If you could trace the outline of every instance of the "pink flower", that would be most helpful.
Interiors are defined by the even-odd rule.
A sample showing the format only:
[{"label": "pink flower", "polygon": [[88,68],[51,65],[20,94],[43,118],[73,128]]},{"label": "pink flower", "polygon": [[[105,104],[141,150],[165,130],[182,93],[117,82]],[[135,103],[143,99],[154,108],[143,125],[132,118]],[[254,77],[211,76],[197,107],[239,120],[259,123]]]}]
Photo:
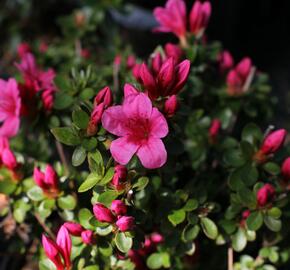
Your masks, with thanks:
[{"label": "pink flower", "polygon": [[114,223],[116,219],[116,217],[112,214],[111,210],[107,208],[107,207],[100,203],[98,203],[93,206],[93,211],[95,216],[98,221],[105,223]]},{"label": "pink flower", "polygon": [[58,270],[72,269],[71,268],[71,262],[70,257],[72,246],[71,238],[70,237],[68,231],[65,227],[66,226],[61,226],[61,227],[58,232],[56,242],[55,242],[46,236],[42,234],[42,244],[46,255],[55,265],[57,269]]},{"label": "pink flower", "polygon": [[22,42],[18,45],[17,50],[18,56],[21,58],[27,53],[31,52],[31,48],[29,44],[26,42]]},{"label": "pink flower", "polygon": [[127,177],[127,168],[125,166],[117,164],[114,169],[114,175],[112,179],[111,184],[118,190],[122,190],[124,188],[126,179]]},{"label": "pink flower", "polygon": [[211,5],[209,1],[205,1],[204,3],[199,2],[201,1],[196,1],[191,10],[189,20],[190,27],[190,31],[197,36],[199,36],[203,33],[207,26],[211,13]]},{"label": "pink flower", "polygon": [[103,103],[105,108],[106,108],[112,105],[113,101],[113,97],[112,92],[110,88],[110,87],[107,86],[100,90],[94,99],[94,106],[98,105],[102,103]]},{"label": "pink flower", "polygon": [[290,157],[289,157],[285,159],[282,165],[281,170],[282,175],[284,180],[287,182],[290,180]]},{"label": "pink flower", "polygon": [[174,33],[177,37],[182,38],[184,38],[186,34],[186,6],[183,0],[168,0],[166,4],[165,8],[159,7],[155,8],[154,11],[154,15],[157,21],[159,22],[160,26],[154,30],[161,32],[170,32]]},{"label": "pink flower", "polygon": [[150,99],[143,93],[139,93],[133,86],[126,84],[124,89],[125,97],[123,105],[113,106],[107,109],[104,113],[102,119],[102,123],[104,128],[111,133],[119,137],[111,143],[110,150],[115,161],[123,165],[127,164],[135,153],[137,154],[143,166],[149,169],[158,168],[164,165],[167,159],[167,153],[161,138],[164,138],[168,133],[168,127],[165,117],[155,108],[153,108]]},{"label": "pink flower", "polygon": [[113,213],[114,212],[117,216],[121,215],[125,215],[127,212],[127,207],[123,201],[119,200],[114,200],[111,205],[111,209]]},{"label": "pink flower", "polygon": [[288,132],[284,129],[280,129],[270,133],[264,140],[260,148],[260,151],[265,155],[267,155],[272,154],[276,152],[283,146],[287,133]]},{"label": "pink flower", "polygon": [[87,134],[90,136],[92,136],[96,134],[98,129],[98,125],[101,121],[102,116],[104,111],[104,103],[100,103],[99,105],[95,106],[91,114],[87,129]]},{"label": "pink flower", "polygon": [[122,216],[117,220],[116,225],[120,231],[124,232],[132,230],[135,226],[135,221],[134,217],[128,216]]},{"label": "pink flower", "polygon": [[247,80],[250,74],[252,68],[252,64],[251,59],[246,57],[247,58],[242,59],[240,63],[233,69],[228,73],[227,78],[227,91],[229,95],[241,95],[245,91],[244,87]]},{"label": "pink flower", "polygon": [[164,112],[165,116],[169,118],[174,116],[178,108],[178,100],[176,95],[172,95],[172,96],[168,98],[165,102],[164,107]]},{"label": "pink flower", "polygon": [[84,230],[81,234],[81,236],[83,243],[90,245],[95,243],[95,237],[93,231],[89,230]]},{"label": "pink flower", "polygon": [[81,236],[81,234],[84,230],[84,229],[80,224],[73,222],[66,222],[62,225],[65,226],[67,230],[68,230],[71,235],[76,236]]},{"label": "pink flower", "polygon": [[0,79],[0,124],[1,122],[0,129],[0,137],[12,137],[16,135],[18,131],[20,124],[20,115],[21,101],[19,95],[19,90],[17,86],[17,83],[15,79],[10,79],[6,81]]},{"label": "pink flower", "polygon": [[212,142],[214,142],[216,139],[220,131],[221,127],[221,121],[218,119],[213,119],[213,120],[209,129],[209,136]]},{"label": "pink flower", "polygon": [[218,57],[219,67],[221,73],[225,73],[226,72],[233,67],[234,63],[233,57],[232,56],[229,51],[225,50],[226,51],[221,52]]},{"label": "pink flower", "polygon": [[176,61],[174,62],[179,63],[182,57],[183,53],[182,49],[177,45],[171,43],[167,43],[164,48],[165,53],[167,58],[173,57],[172,58]]},{"label": "pink flower", "polygon": [[275,196],[275,188],[270,184],[265,184],[264,186],[260,188],[257,192],[257,203],[259,207],[263,207],[265,206],[272,201]]},{"label": "pink flower", "polygon": [[35,167],[34,170],[33,177],[36,184],[49,196],[55,196],[59,193],[58,184],[58,177],[52,166],[48,165],[47,164],[46,169],[44,174],[38,167]]}]

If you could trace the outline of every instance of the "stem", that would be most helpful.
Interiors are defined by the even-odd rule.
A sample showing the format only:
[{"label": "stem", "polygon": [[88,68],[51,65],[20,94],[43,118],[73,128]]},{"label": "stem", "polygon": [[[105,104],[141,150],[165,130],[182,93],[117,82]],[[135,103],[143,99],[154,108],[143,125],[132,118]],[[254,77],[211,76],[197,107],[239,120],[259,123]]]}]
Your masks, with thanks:
[{"label": "stem", "polygon": [[65,156],[62,144],[58,141],[54,141],[56,142],[56,146],[59,156],[64,167],[65,175],[68,176],[69,174],[69,166]]},{"label": "stem", "polygon": [[47,227],[43,220],[41,218],[36,212],[34,215],[38,222],[47,234],[55,241],[56,238],[54,234],[49,227]]},{"label": "stem", "polygon": [[228,270],[233,270],[233,260],[234,262],[233,255],[233,248],[230,246],[228,249]]}]

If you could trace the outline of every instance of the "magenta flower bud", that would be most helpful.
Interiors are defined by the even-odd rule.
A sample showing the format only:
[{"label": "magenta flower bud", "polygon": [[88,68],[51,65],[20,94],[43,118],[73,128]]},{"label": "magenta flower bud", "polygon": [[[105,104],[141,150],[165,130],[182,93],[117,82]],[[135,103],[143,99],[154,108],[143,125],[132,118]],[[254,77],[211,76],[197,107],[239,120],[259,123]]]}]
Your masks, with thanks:
[{"label": "magenta flower bud", "polygon": [[31,48],[29,44],[25,42],[23,42],[19,44],[17,48],[17,52],[19,57],[21,58],[27,53],[31,52]]},{"label": "magenta flower bud", "polygon": [[64,259],[64,264],[65,262],[66,269],[70,269],[71,265],[70,254],[71,256],[72,244],[71,239],[68,231],[65,226],[61,226],[58,232],[56,240],[56,243]]},{"label": "magenta flower bud", "polygon": [[98,221],[106,223],[114,223],[116,219],[116,217],[112,214],[111,210],[107,208],[107,207],[100,203],[98,203],[93,206],[93,211],[95,216]]},{"label": "magenta flower bud", "polygon": [[250,58],[248,57],[244,57],[236,67],[236,70],[239,75],[243,81],[246,81],[250,73],[252,66],[252,62]]},{"label": "magenta flower bud", "polygon": [[58,178],[57,174],[51,165],[47,165],[46,168],[45,172],[45,176],[44,180],[47,185],[48,185],[50,189],[54,190],[58,190]]},{"label": "magenta flower bud", "polygon": [[84,229],[80,224],[73,222],[66,222],[62,225],[65,226],[69,233],[74,236],[81,236],[81,234],[84,230]]},{"label": "magenta flower bud", "polygon": [[127,59],[126,66],[127,69],[129,70],[133,69],[136,63],[136,59],[134,55],[129,55]]},{"label": "magenta flower bud", "polygon": [[175,63],[179,63],[182,57],[183,53],[182,49],[177,45],[171,43],[167,43],[164,48],[167,59],[168,58],[172,57],[174,59]]},{"label": "magenta flower bud", "polygon": [[104,108],[106,108],[112,105],[113,101],[113,96],[110,87],[107,86],[105,87],[99,91],[94,100],[94,106],[96,106],[102,103],[104,104]]},{"label": "magenta flower bud", "polygon": [[44,109],[47,111],[51,111],[52,107],[53,109],[54,99],[54,93],[55,91],[51,89],[48,89],[43,91],[41,96]]},{"label": "magenta flower bud", "polygon": [[64,270],[65,268],[65,267],[62,262],[61,257],[59,253],[59,249],[55,242],[53,241],[49,238],[44,235],[42,235],[42,243],[46,256],[53,262],[57,269],[58,270]]},{"label": "magenta flower bud", "polygon": [[219,67],[221,73],[224,73],[233,67],[234,63],[233,57],[232,56],[229,51],[228,51],[224,50],[226,51],[221,52],[218,57]]},{"label": "magenta flower bud", "polygon": [[246,219],[250,216],[251,212],[248,208],[247,210],[244,210],[242,214],[242,218],[245,219]]},{"label": "magenta flower bud", "polygon": [[47,187],[47,186],[44,180],[45,176],[45,175],[42,171],[41,173],[40,169],[37,167],[34,168],[33,177],[34,181],[37,185],[43,189],[46,189]]},{"label": "magenta flower bud", "polygon": [[159,73],[159,71],[161,68],[163,62],[161,54],[158,51],[157,54],[156,52],[152,58],[151,65],[152,70],[154,74],[155,75]]},{"label": "magenta flower bud", "polygon": [[111,209],[113,213],[114,212],[117,216],[121,215],[125,215],[127,212],[127,207],[123,201],[119,200],[114,200],[111,205]]},{"label": "magenta flower bud", "polygon": [[164,237],[159,233],[155,232],[151,234],[150,238],[154,244],[158,244],[163,242],[164,241]]},{"label": "magenta flower bud", "polygon": [[95,240],[95,237],[93,231],[89,230],[84,230],[81,234],[81,236],[83,243],[90,245],[90,244],[94,244]]},{"label": "magenta flower bud", "polygon": [[91,55],[90,51],[88,49],[84,48],[83,48],[80,53],[80,56],[85,59],[89,59]]},{"label": "magenta flower bud", "polygon": [[283,145],[287,134],[287,131],[284,129],[280,129],[270,133],[264,140],[261,147],[260,146],[260,151],[265,155],[273,154],[274,153],[278,151]]},{"label": "magenta flower bud", "polygon": [[97,126],[101,121],[104,110],[104,103],[101,103],[95,107],[92,112],[91,115],[87,129],[87,134],[90,136],[92,136],[96,134],[98,129],[98,126]]},{"label": "magenta flower bud", "polygon": [[213,140],[215,140],[217,137],[220,131],[221,127],[221,121],[218,119],[213,119],[213,120],[209,129],[209,137]]},{"label": "magenta flower bud", "polygon": [[140,83],[142,83],[141,72],[141,66],[143,65],[136,63],[132,70],[132,74],[135,79]]},{"label": "magenta flower bud", "polygon": [[17,165],[17,161],[16,158],[14,154],[10,149],[11,148],[5,148],[2,153],[2,161],[5,166],[9,169],[12,170],[16,168],[18,164]]},{"label": "magenta flower bud", "polygon": [[282,165],[281,170],[282,175],[284,180],[287,182],[290,180],[290,157],[289,157],[285,159]]},{"label": "magenta flower bud", "polygon": [[152,96],[154,98],[158,97],[157,92],[157,85],[155,79],[152,74],[148,67],[145,63],[143,63],[140,69],[140,75],[142,82],[142,83],[147,91],[149,92],[150,96]]},{"label": "magenta flower bud", "polygon": [[270,184],[265,184],[264,186],[260,188],[257,192],[257,203],[259,207],[263,207],[272,201],[275,196],[275,188]]},{"label": "magenta flower bud", "polygon": [[162,65],[158,75],[157,77],[158,85],[163,89],[168,89],[171,85],[174,80],[175,73],[175,69],[174,60],[171,56],[171,58],[167,59]]},{"label": "magenta flower bud", "polygon": [[120,217],[117,221],[116,224],[120,231],[124,232],[132,230],[135,226],[135,221],[134,217],[128,216],[124,216]]},{"label": "magenta flower bud", "polygon": [[127,176],[127,170],[126,166],[117,164],[119,165],[117,165],[115,166],[114,171],[114,175],[112,179],[111,184],[118,190],[122,190],[124,188],[124,184],[126,180]]},{"label": "magenta flower bud", "polygon": [[174,88],[170,92],[169,94],[171,95],[176,94],[183,88],[188,78],[190,70],[190,62],[189,60],[185,60],[178,64],[175,70],[176,77],[175,82]]},{"label": "magenta flower bud", "polygon": [[211,5],[209,1],[205,1],[204,3],[199,2],[201,1],[196,1],[194,4],[190,13],[190,19],[189,17],[190,23],[190,31],[197,36],[201,35],[206,28],[211,14]]},{"label": "magenta flower bud", "polygon": [[178,102],[177,96],[175,95],[170,96],[165,102],[164,107],[164,112],[165,116],[169,118],[174,116],[178,108],[179,103]]}]

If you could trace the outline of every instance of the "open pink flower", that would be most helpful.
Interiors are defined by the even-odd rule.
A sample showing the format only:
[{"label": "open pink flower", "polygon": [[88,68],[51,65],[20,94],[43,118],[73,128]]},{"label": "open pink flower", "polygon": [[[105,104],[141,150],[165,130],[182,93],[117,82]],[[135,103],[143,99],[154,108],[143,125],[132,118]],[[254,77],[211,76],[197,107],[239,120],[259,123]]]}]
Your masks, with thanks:
[{"label": "open pink flower", "polygon": [[184,1],[182,0],[168,0],[166,4],[165,8],[159,7],[155,8],[154,13],[154,15],[156,19],[160,24],[160,25],[156,30],[156,31],[163,32],[173,32],[177,37],[182,38],[186,35],[186,6]]},{"label": "open pink flower", "polygon": [[6,81],[0,79],[0,123],[3,123],[0,126],[0,137],[12,137],[16,135],[18,131],[20,123],[20,113],[21,101],[19,95],[19,90],[17,86],[17,83],[15,79],[10,79]]},{"label": "open pink flower", "polygon": [[126,84],[124,89],[125,97],[123,105],[113,106],[107,109],[104,113],[102,119],[102,124],[105,129],[116,136],[121,137],[111,142],[110,150],[113,157],[117,162],[123,165],[127,164],[135,153],[137,154],[143,166],[150,169],[158,168],[164,165],[167,159],[167,153],[161,138],[165,137],[168,133],[168,127],[165,117],[155,108],[153,108],[150,99],[143,93],[139,93],[133,86]]}]

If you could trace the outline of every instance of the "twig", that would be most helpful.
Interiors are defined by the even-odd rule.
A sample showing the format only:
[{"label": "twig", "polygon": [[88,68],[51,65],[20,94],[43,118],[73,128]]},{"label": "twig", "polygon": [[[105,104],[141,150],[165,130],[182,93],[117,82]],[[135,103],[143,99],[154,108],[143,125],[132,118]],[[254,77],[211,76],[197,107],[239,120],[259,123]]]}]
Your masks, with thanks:
[{"label": "twig", "polygon": [[65,175],[68,176],[69,174],[69,166],[65,156],[63,148],[60,142],[56,141],[55,141],[58,153],[62,163],[64,167]]},{"label": "twig", "polygon": [[34,215],[38,222],[47,234],[54,240],[56,239],[55,235],[54,234],[49,227],[47,227],[43,220],[41,218],[36,212]]},{"label": "twig", "polygon": [[234,262],[233,255],[233,249],[230,245],[230,247],[228,247],[228,270],[233,270],[233,260]]}]

